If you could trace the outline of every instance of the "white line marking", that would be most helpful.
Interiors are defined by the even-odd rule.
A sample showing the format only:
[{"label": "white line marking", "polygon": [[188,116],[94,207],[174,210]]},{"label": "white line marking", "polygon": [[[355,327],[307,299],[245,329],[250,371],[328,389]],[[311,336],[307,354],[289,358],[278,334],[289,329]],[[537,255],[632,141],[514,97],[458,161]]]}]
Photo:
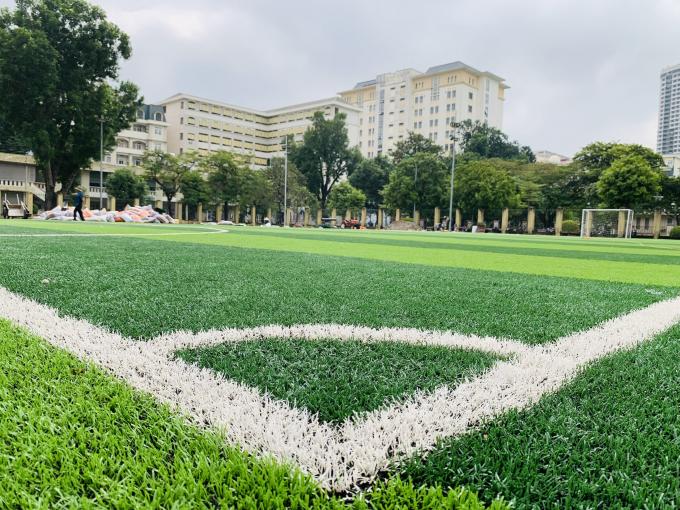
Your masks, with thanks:
[{"label": "white line marking", "polygon": [[[395,459],[431,448],[439,438],[462,434],[510,409],[527,407],[572,379],[584,365],[609,353],[632,347],[660,333],[680,321],[680,297],[660,302],[609,321],[587,331],[573,334],[546,345],[530,347],[511,341],[436,332],[329,325],[269,326],[244,330],[231,329],[198,333],[176,333],[160,336],[149,342],[135,341],[80,320],[59,316],[56,310],[0,288],[0,314],[82,359],[92,361],[108,369],[131,385],[177,407],[198,422],[224,429],[230,440],[255,453],[269,454],[284,461],[292,461],[311,474],[325,487],[340,490],[352,490],[359,483],[368,481]],[[366,341],[394,341],[402,339],[412,343],[459,346],[512,355],[511,359],[497,363],[491,370],[454,388],[442,387],[433,392],[414,395],[404,402],[361,415],[336,427],[321,422],[304,409],[298,409],[212,372],[173,359],[172,354],[177,347],[207,345],[265,337],[292,337],[319,338],[314,335],[344,339],[358,337]]]},{"label": "white line marking", "polygon": [[122,237],[151,237],[174,236],[202,235],[228,233],[228,230],[216,229],[205,229],[205,231],[197,232],[177,232],[173,233],[169,232],[159,233],[47,233],[25,234],[0,234],[0,237],[7,238],[48,237]]}]

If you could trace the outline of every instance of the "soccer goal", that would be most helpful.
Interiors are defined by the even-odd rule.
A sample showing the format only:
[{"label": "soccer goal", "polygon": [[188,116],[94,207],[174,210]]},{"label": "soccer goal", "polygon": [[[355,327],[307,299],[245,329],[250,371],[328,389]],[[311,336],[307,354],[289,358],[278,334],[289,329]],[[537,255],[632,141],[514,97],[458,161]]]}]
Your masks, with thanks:
[{"label": "soccer goal", "polygon": [[581,237],[585,238],[596,237],[613,237],[630,238],[632,234],[634,215],[633,210],[629,209],[585,209],[582,211],[581,232]]}]

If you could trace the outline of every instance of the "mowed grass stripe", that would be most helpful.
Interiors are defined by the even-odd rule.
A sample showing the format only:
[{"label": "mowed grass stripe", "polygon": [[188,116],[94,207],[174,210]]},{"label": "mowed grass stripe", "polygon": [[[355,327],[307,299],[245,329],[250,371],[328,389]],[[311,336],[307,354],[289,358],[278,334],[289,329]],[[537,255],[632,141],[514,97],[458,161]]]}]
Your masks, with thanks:
[{"label": "mowed grass stripe", "polygon": [[23,232],[30,232],[30,229],[38,229],[42,231],[90,233],[136,233],[166,231],[195,231],[219,229],[229,230],[231,234],[267,236],[291,236],[306,239],[333,240],[337,239],[373,241],[373,239],[398,241],[407,244],[411,242],[425,243],[433,248],[444,246],[478,246],[481,252],[488,246],[508,248],[566,251],[608,253],[651,256],[680,257],[680,243],[666,240],[640,239],[615,239],[595,238],[584,240],[577,237],[564,237],[488,234],[417,232],[407,231],[371,230],[361,231],[345,229],[291,229],[230,226],[199,224],[168,225],[117,223],[18,221],[0,221],[0,234],[9,234],[19,229]]},{"label": "mowed grass stripe", "polygon": [[476,484],[484,495],[503,493],[515,495],[517,508],[676,508],[680,499],[680,367],[680,325],[631,351],[617,353],[595,363],[566,387],[544,398],[533,408],[520,412],[512,412],[484,426],[477,432],[455,439],[445,440],[423,460],[415,458],[401,467],[402,474],[413,477],[417,483]]},{"label": "mowed grass stripe", "polygon": [[334,323],[444,330],[517,339],[532,343],[550,341],[571,332],[585,329],[624,313],[676,295],[678,289],[602,282],[580,279],[550,278],[500,272],[392,263],[362,259],[280,251],[247,249],[195,243],[165,242],[135,238],[29,238],[9,238],[0,244],[0,285],[55,308],[68,315],[85,319],[132,337],[149,338],[164,332],[180,330],[200,331],[216,328],[281,324]]},{"label": "mowed grass stripe", "polygon": [[445,385],[453,388],[463,379],[478,375],[492,366],[498,357],[488,353],[463,349],[432,346],[418,346],[396,342],[364,342],[353,340],[322,339],[317,340],[269,338],[179,351],[176,356],[188,363],[211,369],[230,379],[255,387],[295,406],[306,408],[325,422],[339,423],[347,419],[403,400],[417,392],[428,392]]},{"label": "mowed grass stripe", "polygon": [[[278,464],[268,458],[257,458],[227,444],[225,438],[213,432],[199,430],[148,396],[134,391],[118,380],[0,319],[0,480],[0,500],[6,508],[152,508],[197,509],[220,508],[267,509],[327,509],[384,510],[399,508],[482,510],[486,508],[474,494],[464,489],[446,490],[439,486],[415,487],[408,482],[393,478],[375,485],[371,492],[348,503],[323,491],[312,479],[290,466]],[[508,507],[502,502],[494,501],[489,508],[500,510]]]},{"label": "mowed grass stripe", "polygon": [[[679,287],[680,283],[680,266],[676,264],[663,265],[640,262],[616,262],[607,260],[579,259],[513,254],[490,253],[479,251],[424,249],[416,250],[407,246],[390,246],[388,250],[384,246],[361,243],[312,240],[273,236],[242,235],[230,232],[224,235],[200,236],[190,239],[193,243],[304,253],[359,258],[388,262],[394,262],[441,267],[453,267],[533,275],[554,276],[616,282]],[[170,242],[186,242],[182,238],[169,236],[161,239]]]},{"label": "mowed grass stripe", "polygon": [[[391,247],[395,246],[409,248],[417,251],[425,249],[432,250],[445,250],[466,251],[470,252],[520,255],[589,260],[603,260],[615,262],[630,262],[666,265],[680,265],[680,251],[676,254],[665,252],[661,254],[634,254],[616,250],[607,251],[579,250],[566,249],[562,247],[555,246],[548,248],[533,246],[522,247],[508,243],[501,245],[497,244],[469,242],[433,243],[425,240],[402,238],[385,238],[379,235],[351,236],[340,235],[336,236],[322,235],[316,235],[289,233],[286,238],[300,239],[314,241],[352,243]],[[245,236],[262,235],[259,230],[244,230],[238,233]]]}]

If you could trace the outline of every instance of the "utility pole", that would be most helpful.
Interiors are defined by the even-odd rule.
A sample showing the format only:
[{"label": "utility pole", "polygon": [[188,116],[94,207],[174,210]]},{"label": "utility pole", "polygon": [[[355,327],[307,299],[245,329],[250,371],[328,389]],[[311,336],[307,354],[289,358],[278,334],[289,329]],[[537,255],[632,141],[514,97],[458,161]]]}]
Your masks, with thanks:
[{"label": "utility pole", "polygon": [[456,152],[455,151],[455,144],[457,140],[456,133],[456,129],[458,128],[458,124],[452,121],[451,126],[453,128],[452,133],[450,138],[452,141],[452,163],[451,167],[450,188],[449,213],[449,232],[453,232],[453,199],[454,185],[455,163]]},{"label": "utility pole", "polygon": [[284,145],[285,150],[284,163],[284,220],[283,222],[284,226],[287,226],[287,189],[288,167],[288,135],[286,135]]},{"label": "utility pole", "polygon": [[[414,192],[415,190],[417,196],[417,185],[418,171],[418,167],[416,163],[415,170],[414,188]],[[416,202],[414,199],[413,210],[413,218],[415,222],[416,206]]]}]

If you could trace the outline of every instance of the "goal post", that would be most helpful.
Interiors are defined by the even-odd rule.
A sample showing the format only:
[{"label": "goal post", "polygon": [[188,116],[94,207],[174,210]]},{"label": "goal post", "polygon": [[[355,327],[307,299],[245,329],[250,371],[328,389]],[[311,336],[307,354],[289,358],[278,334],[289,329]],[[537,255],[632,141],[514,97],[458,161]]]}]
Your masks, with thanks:
[{"label": "goal post", "polygon": [[634,215],[633,210],[629,209],[583,209],[581,223],[581,238],[600,237],[611,237],[630,238],[632,235]]}]

